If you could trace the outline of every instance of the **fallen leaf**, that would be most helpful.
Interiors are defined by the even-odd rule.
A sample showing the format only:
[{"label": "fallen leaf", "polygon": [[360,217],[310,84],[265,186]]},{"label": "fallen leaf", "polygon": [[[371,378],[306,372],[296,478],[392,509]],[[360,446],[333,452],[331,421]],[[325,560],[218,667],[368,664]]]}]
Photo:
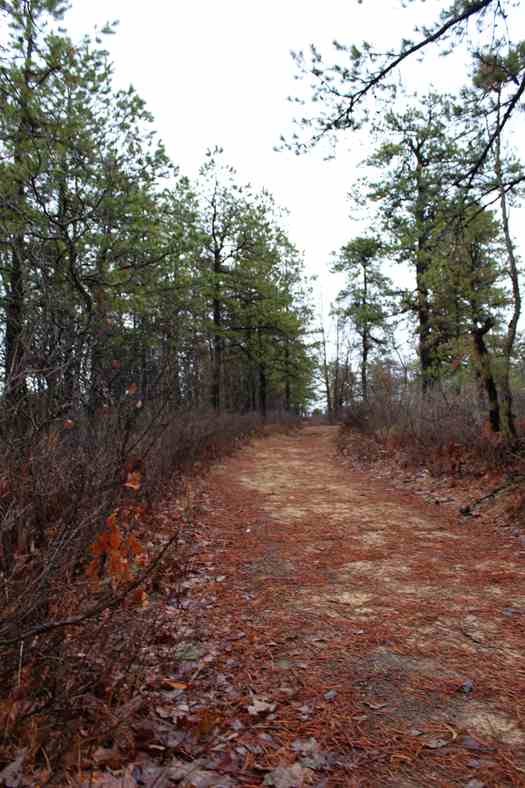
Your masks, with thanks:
[{"label": "fallen leaf", "polygon": [[126,769],[124,773],[114,775],[107,772],[94,772],[89,775],[88,779],[81,783],[81,788],[91,788],[95,786],[98,788],[137,788],[137,782],[133,776],[134,767],[131,766]]},{"label": "fallen leaf", "polygon": [[25,748],[17,751],[16,758],[0,772],[0,785],[5,786],[5,788],[18,788],[21,782],[23,773],[23,764],[28,750]]},{"label": "fallen leaf", "polygon": [[250,715],[255,716],[259,714],[273,712],[275,709],[277,704],[268,702],[260,699],[254,698],[252,704],[247,707]]},{"label": "fallen leaf", "polygon": [[202,648],[196,644],[190,643],[181,643],[177,647],[175,651],[175,655],[178,660],[191,661],[195,661],[199,660],[202,654]]},{"label": "fallen leaf", "polygon": [[267,774],[262,785],[274,786],[274,788],[297,788],[310,782],[311,774],[310,770],[304,768],[297,764],[290,767],[278,767]]},{"label": "fallen leaf", "polygon": [[305,754],[318,753],[320,749],[320,745],[314,737],[310,737],[310,738],[306,740],[302,740],[298,739],[293,742],[291,746],[292,750]]},{"label": "fallen leaf", "polygon": [[162,720],[170,719],[173,713],[173,709],[170,705],[169,707],[158,706],[154,708],[156,713]]},{"label": "fallen leaf", "polygon": [[[189,764],[180,761],[176,761],[164,770],[166,776],[169,780],[166,785],[171,785],[175,782],[186,788],[232,788],[238,784],[222,774],[215,771],[199,768],[199,764],[194,762]],[[154,787],[157,788],[156,782]]]},{"label": "fallen leaf", "polygon": [[109,749],[99,747],[94,752],[92,756],[94,763],[99,767],[108,767],[113,770],[117,770],[121,768],[123,764],[123,756],[119,751],[113,748]]},{"label": "fallen leaf", "polygon": [[442,748],[448,745],[448,741],[444,739],[435,737],[432,737],[424,740],[424,747],[431,749],[437,749]]},{"label": "fallen leaf", "polygon": [[230,778],[215,772],[204,770],[194,770],[185,778],[182,784],[185,788],[234,788],[238,783]]},{"label": "fallen leaf", "polygon": [[132,489],[136,491],[140,490],[141,486],[141,474],[138,472],[128,473],[127,479],[124,485],[126,487]]},{"label": "fallen leaf", "polygon": [[314,770],[320,770],[326,768],[327,764],[327,758],[325,754],[321,753],[314,753],[314,754],[301,757],[300,760],[300,765],[307,769]]},{"label": "fallen leaf", "polygon": [[244,632],[238,632],[229,635],[224,639],[227,641],[231,641],[231,642],[239,640],[246,638],[246,633]]},{"label": "fallen leaf", "polygon": [[172,680],[168,678],[163,678],[160,683],[161,688],[176,689],[181,689],[179,690],[187,689],[188,685],[187,683]]},{"label": "fallen leaf", "polygon": [[473,768],[477,769],[481,767],[481,761],[478,759],[471,759],[466,762],[466,764],[469,768]]},{"label": "fallen leaf", "polygon": [[144,767],[135,767],[134,774],[136,781],[136,785],[146,788],[167,788],[173,785],[166,768],[161,766],[148,766]]},{"label": "fallen leaf", "polygon": [[459,744],[460,744],[467,749],[472,751],[483,752],[490,752],[494,751],[494,748],[484,745],[470,736],[465,736],[459,740]]}]

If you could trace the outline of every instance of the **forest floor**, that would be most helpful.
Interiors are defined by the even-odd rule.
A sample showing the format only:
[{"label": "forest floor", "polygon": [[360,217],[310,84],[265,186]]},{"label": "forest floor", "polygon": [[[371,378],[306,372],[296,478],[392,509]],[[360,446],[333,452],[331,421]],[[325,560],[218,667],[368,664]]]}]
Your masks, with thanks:
[{"label": "forest floor", "polygon": [[133,725],[138,754],[126,772],[101,773],[84,785],[131,786],[274,786],[280,788],[307,786],[469,786],[525,785],[525,539],[487,518],[463,518],[454,505],[430,503],[404,488],[400,480],[382,478],[342,464],[335,454],[336,427],[309,427],[291,434],[275,434],[250,444],[212,468],[210,474],[195,487],[194,551],[190,574],[166,609],[173,623],[159,647],[163,669],[149,685],[148,713]]}]

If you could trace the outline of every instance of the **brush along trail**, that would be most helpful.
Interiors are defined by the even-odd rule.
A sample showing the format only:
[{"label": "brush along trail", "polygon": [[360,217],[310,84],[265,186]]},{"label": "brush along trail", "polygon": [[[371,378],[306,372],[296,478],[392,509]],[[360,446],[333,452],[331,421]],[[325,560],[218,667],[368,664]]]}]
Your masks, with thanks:
[{"label": "brush along trail", "polygon": [[290,435],[277,434],[252,443],[211,470],[202,497],[198,531],[207,535],[199,569],[214,579],[203,586],[208,643],[213,654],[192,687],[213,690],[208,724],[214,731],[214,756],[208,765],[209,785],[342,786],[486,786],[525,785],[525,545],[502,529],[434,506],[338,464],[335,449],[336,427],[311,427]]}]

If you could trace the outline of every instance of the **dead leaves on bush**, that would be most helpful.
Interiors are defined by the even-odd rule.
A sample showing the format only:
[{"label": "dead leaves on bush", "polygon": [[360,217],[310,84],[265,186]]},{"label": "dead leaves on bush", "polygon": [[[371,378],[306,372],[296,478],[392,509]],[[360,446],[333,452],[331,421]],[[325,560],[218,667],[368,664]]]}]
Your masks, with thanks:
[{"label": "dead leaves on bush", "polygon": [[[101,583],[107,578],[115,590],[125,583],[129,583],[142,567],[144,556],[144,548],[132,533],[126,530],[132,521],[140,521],[144,514],[144,508],[140,505],[115,509],[106,519],[105,527],[90,548],[91,558],[85,569],[85,575],[90,581],[94,591],[98,591]],[[139,588],[135,590],[133,597],[134,603],[144,606],[147,602],[147,596],[144,590]]]}]

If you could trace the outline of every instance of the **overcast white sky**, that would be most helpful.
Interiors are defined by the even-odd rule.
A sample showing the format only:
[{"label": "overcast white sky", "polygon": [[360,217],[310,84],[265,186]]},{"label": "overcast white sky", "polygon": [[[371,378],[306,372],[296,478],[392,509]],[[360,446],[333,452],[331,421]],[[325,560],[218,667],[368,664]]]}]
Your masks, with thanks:
[{"label": "overcast white sky", "polygon": [[[304,252],[308,273],[319,273],[325,308],[335,297],[341,281],[326,272],[331,253],[360,230],[348,221],[349,206],[346,195],[356,175],[356,166],[366,153],[357,138],[349,136],[341,143],[336,160],[325,162],[320,152],[299,157],[291,153],[273,152],[281,134],[291,132],[294,109],[286,97],[297,93],[296,70],[289,53],[314,43],[327,53],[334,38],[346,43],[364,40],[391,45],[410,34],[414,21],[431,22],[449,1],[433,0],[403,10],[400,0],[312,0],[98,0],[75,0],[65,22],[75,38],[110,20],[121,20],[117,34],[105,40],[115,64],[116,85],[134,85],[155,117],[156,126],[174,162],[189,176],[196,174],[208,147],[224,146],[227,161],[237,168],[241,181],[268,188],[280,204],[290,210],[289,236]],[[424,91],[433,79],[439,88],[447,89],[463,80],[458,61],[439,60],[439,65],[415,66],[407,78]]]}]

